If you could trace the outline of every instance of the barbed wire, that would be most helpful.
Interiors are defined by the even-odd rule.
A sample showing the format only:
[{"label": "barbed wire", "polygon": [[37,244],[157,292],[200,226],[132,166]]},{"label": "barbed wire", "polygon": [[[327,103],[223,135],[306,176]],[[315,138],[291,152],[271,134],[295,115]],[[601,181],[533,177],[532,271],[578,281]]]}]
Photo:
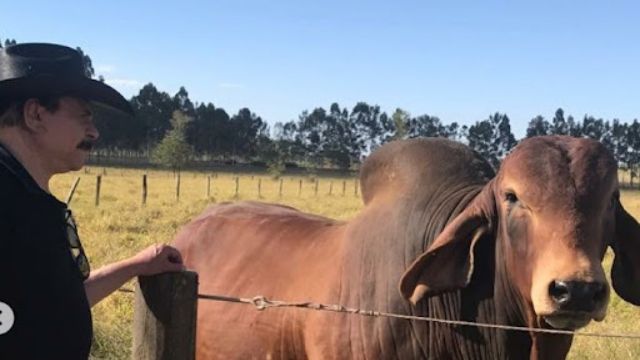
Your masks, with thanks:
[{"label": "barbed wire", "polygon": [[[453,320],[421,316],[408,315],[346,307],[341,305],[333,304],[325,304],[313,302],[290,302],[275,300],[271,300],[263,296],[256,296],[252,298],[245,298],[206,294],[198,294],[198,299],[216,301],[238,303],[252,305],[260,311],[271,308],[285,307],[353,314],[371,317],[381,317],[430,322],[449,325],[474,327],[526,332],[544,333],[564,335],[606,338],[612,338],[640,340],[640,334],[600,333],[577,331],[524,327],[505,325],[473,322],[458,320]],[[120,292],[134,293],[132,289],[120,288]]]}]

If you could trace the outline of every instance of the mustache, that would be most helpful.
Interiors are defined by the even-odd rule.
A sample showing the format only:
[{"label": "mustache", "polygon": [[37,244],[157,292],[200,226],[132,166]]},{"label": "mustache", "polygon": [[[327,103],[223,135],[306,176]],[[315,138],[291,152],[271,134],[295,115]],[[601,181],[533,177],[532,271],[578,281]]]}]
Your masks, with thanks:
[{"label": "mustache", "polygon": [[90,139],[86,139],[82,141],[77,145],[77,147],[78,149],[90,151],[95,145],[95,141]]}]

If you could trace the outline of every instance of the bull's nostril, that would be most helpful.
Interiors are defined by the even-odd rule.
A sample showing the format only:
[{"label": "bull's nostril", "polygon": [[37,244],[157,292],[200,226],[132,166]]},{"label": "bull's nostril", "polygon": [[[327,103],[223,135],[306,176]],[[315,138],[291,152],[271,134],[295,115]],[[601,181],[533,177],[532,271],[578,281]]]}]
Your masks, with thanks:
[{"label": "bull's nostril", "polygon": [[549,294],[554,301],[559,305],[563,305],[567,303],[571,300],[571,293],[569,287],[567,283],[562,281],[553,281],[549,286]]},{"label": "bull's nostril", "polygon": [[593,296],[593,301],[597,304],[604,302],[606,298],[607,294],[607,288],[605,284],[599,283],[596,286]]}]

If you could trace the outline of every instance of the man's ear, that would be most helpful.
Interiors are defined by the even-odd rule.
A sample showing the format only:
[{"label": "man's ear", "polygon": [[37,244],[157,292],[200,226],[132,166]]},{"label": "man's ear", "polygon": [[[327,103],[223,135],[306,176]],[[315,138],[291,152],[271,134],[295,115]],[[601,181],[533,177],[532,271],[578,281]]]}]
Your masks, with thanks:
[{"label": "man's ear", "polygon": [[611,272],[612,285],[618,295],[626,301],[635,305],[640,305],[640,226],[636,220],[624,209],[620,202],[617,203],[615,225],[616,229],[613,241],[610,245],[614,251],[615,255]]},{"label": "man's ear", "polygon": [[41,118],[42,112],[46,110],[41,106],[38,100],[31,98],[24,102],[23,109],[23,120],[22,126],[27,130],[34,133],[43,132],[45,128],[44,124]]},{"label": "man's ear", "polygon": [[467,206],[461,213],[448,224],[423,254],[416,259],[405,272],[400,281],[400,291],[405,298],[415,304],[423,298],[464,287],[468,284],[473,273],[474,263],[474,248],[479,239],[491,234],[496,212],[494,189],[494,182],[492,179],[482,190]]}]

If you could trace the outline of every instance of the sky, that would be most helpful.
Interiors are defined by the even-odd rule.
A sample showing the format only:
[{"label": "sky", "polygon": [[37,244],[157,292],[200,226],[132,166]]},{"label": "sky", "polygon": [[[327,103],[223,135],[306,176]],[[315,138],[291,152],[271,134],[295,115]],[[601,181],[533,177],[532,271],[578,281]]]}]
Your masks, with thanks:
[{"label": "sky", "polygon": [[231,1],[26,1],[0,0],[0,39],[12,38],[20,42],[53,42],[81,48],[91,56],[96,73],[129,99],[150,81],[160,90],[173,95],[184,85],[192,101],[211,103],[233,114],[245,106],[271,124],[296,120],[302,111],[322,107],[326,109],[334,102],[349,109],[362,100],[391,114],[398,107],[415,116],[426,114],[438,117],[445,123],[473,124],[496,112],[508,114],[516,138],[524,136],[529,120],[539,114],[550,120],[559,106],[579,120],[585,115],[630,122],[640,116],[640,1],[426,1],[273,0]]}]

